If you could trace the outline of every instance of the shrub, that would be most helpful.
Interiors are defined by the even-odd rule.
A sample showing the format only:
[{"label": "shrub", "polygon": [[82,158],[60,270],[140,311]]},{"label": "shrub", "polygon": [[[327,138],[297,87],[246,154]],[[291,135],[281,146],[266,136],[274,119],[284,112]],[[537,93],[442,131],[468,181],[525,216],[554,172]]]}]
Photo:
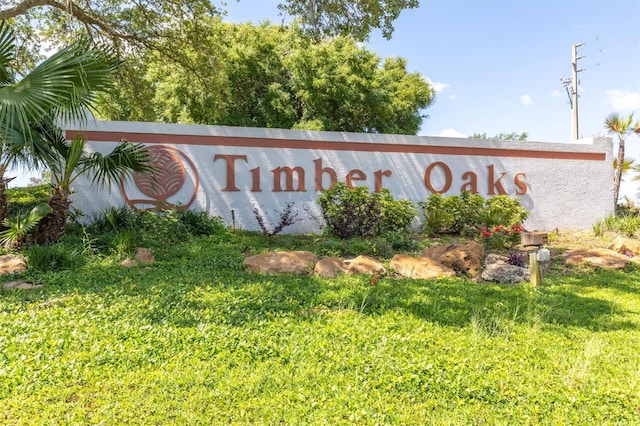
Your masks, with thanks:
[{"label": "shrub", "polygon": [[453,195],[445,197],[439,194],[433,194],[428,197],[427,201],[419,203],[424,215],[424,230],[430,235],[447,233],[460,234],[465,227],[477,228],[481,223],[480,219],[485,201],[482,196],[468,192],[464,192],[459,195]]},{"label": "shrub", "polygon": [[326,231],[330,234],[342,239],[375,237],[388,233],[407,231],[416,217],[417,211],[413,203],[408,200],[395,200],[387,189],[380,192],[370,193],[366,187],[349,188],[343,183],[338,182],[330,189],[325,191],[319,196],[317,201],[326,224]]},{"label": "shrub", "polygon": [[6,193],[8,201],[8,216],[16,216],[20,214],[24,215],[29,213],[33,208],[42,203],[48,203],[51,187],[49,184],[29,187],[10,188],[6,190]]},{"label": "shrub", "polygon": [[273,236],[278,234],[285,228],[294,224],[298,220],[299,216],[298,212],[294,210],[294,203],[289,201],[286,205],[284,210],[280,212],[276,210],[273,212],[279,217],[276,223],[271,229],[267,226],[265,217],[257,205],[253,204],[253,213],[260,228],[263,233],[268,236]]},{"label": "shrub", "polygon": [[471,235],[477,235],[478,230],[482,227],[491,228],[498,226],[505,227],[520,224],[528,217],[529,213],[521,204],[519,200],[505,195],[496,196],[485,200],[481,195],[464,192],[459,195],[452,195],[445,197],[439,194],[431,194],[426,201],[420,203],[424,217],[423,229],[430,235],[447,233]]},{"label": "shrub", "polygon": [[29,266],[34,269],[43,272],[55,272],[65,270],[74,270],[80,267],[84,263],[84,259],[81,254],[76,250],[59,243],[52,245],[42,246],[34,244],[25,249],[24,253]]},{"label": "shrub", "polygon": [[98,213],[93,216],[89,230],[96,233],[114,232],[126,229],[132,227],[135,222],[135,216],[136,212],[127,206],[123,206],[121,207],[110,207]]},{"label": "shrub", "polygon": [[496,226],[501,225],[506,226],[510,226],[523,223],[528,217],[529,213],[521,204],[518,198],[512,198],[506,195],[499,195],[494,197],[490,198],[485,201],[484,211],[486,216],[481,220],[481,224],[487,226]]},{"label": "shrub", "polygon": [[192,210],[184,210],[179,212],[178,216],[180,221],[184,226],[188,233],[195,236],[202,235],[213,235],[225,231],[226,228],[223,222],[219,217],[211,216],[210,217],[206,211],[201,211],[197,212]]},{"label": "shrub", "polygon": [[493,227],[482,227],[480,233],[483,243],[487,249],[501,249],[514,247],[520,243],[521,235],[524,229],[520,225],[516,224],[509,227],[500,225]]},{"label": "shrub", "polygon": [[527,264],[528,257],[526,254],[518,252],[513,252],[509,254],[507,262],[510,265],[521,267],[525,267]]}]

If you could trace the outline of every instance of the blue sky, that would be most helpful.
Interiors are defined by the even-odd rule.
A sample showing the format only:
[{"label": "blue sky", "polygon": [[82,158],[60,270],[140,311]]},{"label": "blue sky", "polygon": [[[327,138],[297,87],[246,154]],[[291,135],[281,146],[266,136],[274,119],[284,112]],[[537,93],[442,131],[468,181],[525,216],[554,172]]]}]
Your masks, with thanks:
[{"label": "blue sky", "polygon": [[[571,107],[561,78],[571,78],[571,44],[584,43],[578,50],[578,67],[586,69],[579,73],[579,134],[585,137],[604,134],[603,121],[614,110],[624,115],[634,111],[640,120],[640,0],[421,0],[419,8],[404,11],[394,25],[395,30],[390,41],[375,33],[365,47],[383,57],[398,56],[407,59],[409,71],[419,73],[430,80],[438,92],[436,102],[425,112],[430,116],[424,123],[419,134],[437,136],[467,136],[473,133],[486,133],[490,136],[505,132],[528,132],[530,141],[547,141],[562,142],[571,140]],[[227,20],[231,22],[283,22],[277,7],[278,1],[266,0],[242,0],[229,3]]]},{"label": "blue sky", "polygon": [[[635,117],[640,120],[640,0],[421,0],[419,9],[405,10],[394,24],[395,30],[390,41],[375,33],[365,47],[382,57],[398,56],[406,58],[409,72],[417,72],[429,80],[438,91],[435,103],[425,111],[429,116],[423,124],[420,135],[445,136],[465,136],[475,133],[486,133],[490,136],[513,131],[529,133],[529,141],[568,142],[571,138],[571,111],[567,94],[560,78],[571,78],[571,46],[580,42],[578,67],[586,70],[579,73],[579,134],[584,137],[604,135],[603,122],[608,114],[615,112],[626,115],[635,110]],[[227,20],[231,22],[283,22],[277,7],[278,0],[229,0]],[[631,135],[627,143],[629,155],[640,162],[640,137]]]}]

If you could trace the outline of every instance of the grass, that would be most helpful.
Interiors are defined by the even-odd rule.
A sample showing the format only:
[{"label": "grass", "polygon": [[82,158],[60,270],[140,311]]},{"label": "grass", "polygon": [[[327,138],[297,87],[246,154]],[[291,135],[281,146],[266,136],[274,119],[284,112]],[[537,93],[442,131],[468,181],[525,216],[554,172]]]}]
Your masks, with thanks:
[{"label": "grass", "polygon": [[[12,425],[163,424],[302,424],[479,425],[640,424],[640,268],[633,264],[623,271],[563,268],[558,261],[546,272],[544,286],[482,284],[458,278],[429,281],[391,278],[378,279],[376,287],[365,276],[342,276],[332,280],[309,276],[267,276],[245,273],[241,263],[246,255],[266,250],[307,249],[333,253],[349,252],[349,247],[314,236],[278,236],[269,238],[249,233],[220,232],[213,235],[188,238],[169,244],[158,243],[154,265],[121,268],[122,251],[87,247],[87,236],[67,239],[62,245],[82,259],[71,268],[38,268],[17,277],[1,277],[3,281],[22,279],[45,285],[40,290],[0,292],[0,423]],[[33,255],[50,262],[44,253],[37,252]]]}]

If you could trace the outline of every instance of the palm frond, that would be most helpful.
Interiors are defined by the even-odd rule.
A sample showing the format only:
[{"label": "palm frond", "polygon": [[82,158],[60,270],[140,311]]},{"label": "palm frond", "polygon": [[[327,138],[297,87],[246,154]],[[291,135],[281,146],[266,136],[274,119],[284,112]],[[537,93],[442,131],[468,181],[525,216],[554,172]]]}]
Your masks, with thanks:
[{"label": "palm frond", "polygon": [[14,217],[6,219],[3,224],[7,229],[1,232],[0,233],[0,244],[6,248],[10,248],[18,244],[30,234],[36,226],[38,222],[44,218],[48,214],[54,210],[47,203],[40,203],[33,208],[28,214],[24,215],[19,214]]},{"label": "palm frond", "polygon": [[131,177],[134,172],[144,173],[151,172],[155,169],[151,164],[151,159],[144,145],[126,141],[122,141],[107,156],[97,152],[92,153],[87,160],[87,164],[94,173],[91,186],[100,187],[110,186],[113,182],[117,182],[120,178],[127,179]]},{"label": "palm frond", "polygon": [[13,74],[10,70],[10,66],[15,58],[16,51],[15,46],[15,38],[13,32],[7,23],[4,20],[0,22],[0,85],[9,84],[13,82]]},{"label": "palm frond", "polygon": [[618,113],[612,113],[605,118],[605,122],[604,127],[608,132],[614,134],[623,135],[630,131],[632,120],[633,122],[633,113],[623,119]]},{"label": "palm frond", "polygon": [[115,63],[106,53],[89,48],[88,43],[83,42],[72,45],[56,53],[43,62],[22,79],[13,84],[0,87],[0,129],[6,136],[8,128],[15,128],[30,140],[32,127],[49,114],[65,120],[85,121],[86,109],[92,105],[96,92],[108,89],[112,84],[112,75]]}]

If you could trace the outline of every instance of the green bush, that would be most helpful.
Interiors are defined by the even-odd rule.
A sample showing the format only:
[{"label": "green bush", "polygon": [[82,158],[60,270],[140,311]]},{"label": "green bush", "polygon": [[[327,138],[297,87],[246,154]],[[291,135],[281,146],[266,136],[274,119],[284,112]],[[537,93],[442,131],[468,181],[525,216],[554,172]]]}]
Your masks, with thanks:
[{"label": "green bush", "polygon": [[521,224],[528,218],[529,213],[521,204],[519,199],[510,197],[506,195],[500,195],[490,198],[485,201],[484,211],[486,216],[482,218],[481,224],[487,226],[509,226]]},{"label": "green bush", "polygon": [[388,190],[372,193],[365,187],[348,188],[344,183],[335,183],[332,188],[323,192],[318,198],[317,202],[322,211],[322,215],[325,221],[327,233],[342,239],[378,237],[386,233],[391,233],[407,231],[416,217],[417,210],[414,204],[408,200],[395,200]]},{"label": "green bush", "polygon": [[428,235],[433,235],[449,233],[454,234],[464,234],[476,236],[482,227],[494,227],[499,226],[508,228],[514,225],[520,225],[528,217],[529,213],[521,204],[518,199],[502,195],[496,196],[485,200],[481,195],[464,192],[459,195],[452,195],[444,197],[439,194],[431,194],[426,201],[419,203],[424,217],[423,229]]},{"label": "green bush", "polygon": [[466,228],[472,228],[477,229],[481,224],[481,216],[485,201],[483,197],[479,195],[466,192],[459,195],[453,195],[445,197],[439,194],[433,194],[424,202],[419,203],[425,219],[423,226],[426,233],[430,235],[449,233],[455,234],[459,234]]},{"label": "green bush", "polygon": [[100,250],[125,255],[133,253],[136,247],[167,247],[184,240],[186,236],[214,235],[226,232],[226,227],[220,218],[210,216],[205,212],[183,211],[175,209],[160,211],[149,210],[139,211],[124,206],[122,207],[111,207],[95,215],[91,224],[88,228],[88,232],[93,235],[97,235],[96,242]]},{"label": "green bush", "polygon": [[127,206],[115,207],[112,206],[94,215],[89,228],[90,232],[98,233],[111,232],[115,232],[132,227],[136,220],[135,217],[136,212]]},{"label": "green bush", "polygon": [[58,244],[43,246],[35,244],[25,249],[24,253],[29,267],[41,272],[58,272],[64,270],[76,270],[84,264],[85,260],[80,252],[63,244]]},{"label": "green bush", "polygon": [[51,188],[50,185],[40,185],[39,186],[12,188],[6,190],[6,193],[8,201],[8,216],[11,217],[21,214],[23,215],[27,214],[35,207],[39,204],[48,202]]}]

